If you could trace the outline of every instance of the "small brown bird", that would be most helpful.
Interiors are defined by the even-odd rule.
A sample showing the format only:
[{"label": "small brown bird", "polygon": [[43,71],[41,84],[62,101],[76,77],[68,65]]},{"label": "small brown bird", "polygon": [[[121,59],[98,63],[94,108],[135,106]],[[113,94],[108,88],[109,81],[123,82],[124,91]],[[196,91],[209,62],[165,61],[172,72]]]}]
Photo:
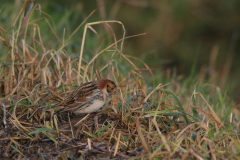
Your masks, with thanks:
[{"label": "small brown bird", "polygon": [[95,112],[100,109],[103,105],[107,103],[109,99],[113,94],[116,90],[117,87],[113,81],[106,79],[103,79],[99,80],[85,83],[81,85],[74,90],[65,97],[62,102],[58,103],[59,104],[54,105],[52,109],[58,108],[61,109],[60,112],[68,111],[72,111],[74,114],[78,115],[78,114]]}]

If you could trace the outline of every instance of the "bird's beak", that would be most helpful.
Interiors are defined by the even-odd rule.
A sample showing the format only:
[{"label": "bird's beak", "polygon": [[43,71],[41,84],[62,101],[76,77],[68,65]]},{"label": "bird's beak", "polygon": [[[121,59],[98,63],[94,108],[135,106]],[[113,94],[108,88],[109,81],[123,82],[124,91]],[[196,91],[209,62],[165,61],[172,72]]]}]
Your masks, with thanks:
[{"label": "bird's beak", "polygon": [[112,93],[115,95],[116,94],[118,94],[118,88],[115,88]]}]

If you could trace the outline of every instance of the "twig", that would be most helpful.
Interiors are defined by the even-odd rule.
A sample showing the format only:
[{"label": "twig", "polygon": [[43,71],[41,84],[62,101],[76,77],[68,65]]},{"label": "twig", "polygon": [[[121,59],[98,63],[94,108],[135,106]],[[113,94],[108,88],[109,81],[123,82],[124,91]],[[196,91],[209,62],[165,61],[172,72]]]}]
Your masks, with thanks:
[{"label": "twig", "polygon": [[[93,144],[92,143],[92,147],[93,147],[102,151],[106,153],[108,153],[108,151],[99,147],[98,147]],[[126,158],[129,158],[129,156],[124,155],[120,153],[116,153],[116,155]]]},{"label": "twig", "polygon": [[72,127],[70,119],[69,113],[68,111],[68,116],[69,122],[71,129],[72,137],[74,140],[74,136]]},{"label": "twig", "polygon": [[27,120],[28,121],[33,117],[38,110],[39,109],[44,108],[44,106],[40,107],[41,106],[37,107],[31,115]]},{"label": "twig", "polygon": [[3,116],[3,123],[6,129],[6,123],[7,125],[6,120],[6,107],[3,101],[1,99],[1,102],[3,106],[4,115]]},{"label": "twig", "polygon": [[116,156],[119,146],[119,144],[121,136],[121,130],[119,133],[117,142],[116,147],[114,153],[114,158]]},{"label": "twig", "polygon": [[90,113],[88,114],[82,119],[73,126],[76,126],[82,122],[84,120],[90,115]]}]

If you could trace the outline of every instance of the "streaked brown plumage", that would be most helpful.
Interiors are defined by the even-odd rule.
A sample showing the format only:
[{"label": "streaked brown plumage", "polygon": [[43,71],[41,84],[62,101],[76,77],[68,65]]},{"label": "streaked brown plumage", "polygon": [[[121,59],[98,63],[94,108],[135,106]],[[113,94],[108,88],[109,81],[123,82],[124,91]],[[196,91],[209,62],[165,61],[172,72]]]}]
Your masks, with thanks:
[{"label": "streaked brown plumage", "polygon": [[100,109],[104,104],[108,102],[109,99],[113,93],[116,89],[116,86],[114,82],[110,80],[106,79],[103,79],[99,80],[85,83],[81,85],[74,90],[65,97],[62,102],[58,103],[59,104],[54,105],[52,109],[56,108],[61,109],[61,112],[67,111],[71,111],[75,114],[77,115],[83,113],[89,113],[94,112]]}]

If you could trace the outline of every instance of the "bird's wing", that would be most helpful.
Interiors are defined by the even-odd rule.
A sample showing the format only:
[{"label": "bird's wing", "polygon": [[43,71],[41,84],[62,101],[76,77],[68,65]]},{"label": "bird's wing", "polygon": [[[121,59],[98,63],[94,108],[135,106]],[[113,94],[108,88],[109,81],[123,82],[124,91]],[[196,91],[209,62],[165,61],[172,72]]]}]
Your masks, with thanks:
[{"label": "bird's wing", "polygon": [[96,82],[97,81],[91,81],[93,82],[88,82],[81,85],[68,94],[62,101],[56,104],[51,108],[54,109],[58,109],[65,108],[63,107],[69,106],[67,108],[71,109],[69,105],[76,103],[80,104],[78,103],[84,103],[84,101],[88,101],[90,96],[91,96],[94,90],[98,88]]},{"label": "bird's wing", "polygon": [[81,98],[80,98],[76,100],[71,101],[64,106],[63,105],[63,109],[60,111],[63,112],[71,110],[72,111],[76,109],[77,108],[81,108],[86,105],[90,100],[91,102],[91,97],[83,97]]},{"label": "bird's wing", "polygon": [[96,89],[91,89],[91,91],[87,91],[83,93],[82,92],[83,96],[80,95],[82,94],[78,94],[78,95],[74,97],[74,101],[72,101],[65,105],[64,109],[61,110],[61,112],[62,112],[70,110],[73,112],[77,111],[75,110],[79,111],[83,110],[87,107],[94,103],[94,100],[97,98],[102,98],[103,100],[102,93],[98,88],[94,88]]},{"label": "bird's wing", "polygon": [[96,84],[92,83],[88,84],[87,84],[81,87],[81,88],[74,91],[75,92],[73,96],[73,99],[76,101],[83,101],[81,100],[88,97],[92,97],[90,96],[94,94],[93,93],[97,88],[98,90],[98,86]]}]

